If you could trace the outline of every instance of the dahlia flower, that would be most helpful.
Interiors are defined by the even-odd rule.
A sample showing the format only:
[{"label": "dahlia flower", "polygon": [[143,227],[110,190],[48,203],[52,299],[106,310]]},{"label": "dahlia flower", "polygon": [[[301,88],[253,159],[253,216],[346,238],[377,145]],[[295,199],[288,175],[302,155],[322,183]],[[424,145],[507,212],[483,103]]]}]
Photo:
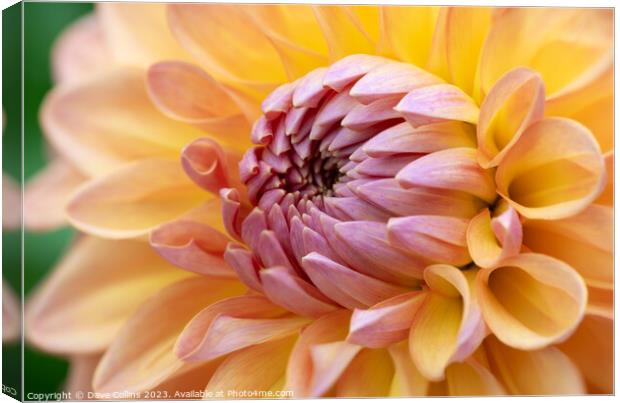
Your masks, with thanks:
[{"label": "dahlia flower", "polygon": [[26,339],[40,348],[73,359],[72,383],[101,393],[136,392],[141,397],[197,397],[177,392],[205,390],[218,398],[244,397],[243,392],[291,391],[293,396],[381,396],[611,393],[613,389],[612,150],[612,11],[603,9],[523,9],[277,5],[99,4],[96,13],[77,23],[59,41],[53,54],[58,83],[42,107],[41,120],[58,157],[26,193],[26,221],[40,229],[61,223],[65,218],[84,234],[30,301],[26,321]]}]

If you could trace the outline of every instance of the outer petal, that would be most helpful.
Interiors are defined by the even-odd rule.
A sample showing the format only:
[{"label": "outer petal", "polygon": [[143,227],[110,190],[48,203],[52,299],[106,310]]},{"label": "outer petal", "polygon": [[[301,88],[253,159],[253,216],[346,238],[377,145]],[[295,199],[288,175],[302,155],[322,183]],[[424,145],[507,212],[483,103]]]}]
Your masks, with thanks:
[{"label": "outer petal", "polygon": [[598,393],[609,394],[613,393],[613,377],[614,371],[613,356],[613,339],[613,319],[587,314],[575,332],[566,342],[562,343],[559,347],[578,367],[587,382],[590,393]]},{"label": "outer petal", "polygon": [[347,367],[335,385],[335,395],[339,397],[386,397],[389,393],[394,373],[394,365],[388,351],[384,349],[366,349],[359,352]]},{"label": "outer petal", "polygon": [[52,145],[80,171],[88,175],[98,175],[109,171],[120,163],[150,156],[166,156],[176,158],[181,147],[202,135],[200,131],[188,125],[168,119],[149,100],[144,84],[143,71],[135,69],[119,67],[75,83],[71,82],[57,87],[48,95],[42,108],[41,122],[46,134]]},{"label": "outer petal", "polygon": [[480,270],[477,279],[480,295],[482,313],[487,324],[493,333],[504,343],[516,348],[525,349],[542,348],[552,343],[566,339],[574,330],[583,316],[587,300],[587,289],[580,275],[565,263],[545,255],[527,253],[504,260],[499,267]]},{"label": "outer petal", "polygon": [[53,75],[56,82],[63,82],[73,80],[78,80],[102,69],[109,68],[111,64],[110,55],[111,52],[106,43],[100,21],[96,15],[89,15],[81,18],[62,33],[60,37],[56,42],[52,51]]},{"label": "outer petal", "polygon": [[359,17],[351,7],[341,6],[328,6],[324,5],[312,7],[314,12],[328,45],[330,57],[331,61],[336,61],[348,55],[357,53],[374,54],[375,45],[372,39],[364,29]]},{"label": "outer petal", "polygon": [[65,208],[70,196],[87,178],[65,161],[58,158],[50,163],[44,170],[39,173],[27,183],[24,196],[24,226],[30,230],[48,230],[63,225],[67,223]]},{"label": "outer petal", "polygon": [[563,9],[545,8],[513,8],[503,13],[497,18],[490,31],[482,52],[480,72],[483,93],[488,93],[493,84],[507,71],[516,66],[525,66],[541,73],[551,98],[565,97],[579,89],[594,84],[598,78],[595,72],[600,70],[600,63],[608,63],[613,39],[613,17],[610,9],[591,9],[567,8]]},{"label": "outer petal", "polygon": [[522,227],[517,213],[511,206],[507,210],[497,217],[491,219],[488,209],[484,210],[470,221],[467,230],[467,242],[468,248],[473,260],[479,267],[488,268],[495,266],[503,259],[517,255],[520,252],[522,243]]},{"label": "outer petal", "polygon": [[563,353],[555,347],[548,347],[542,350],[528,351],[513,349],[503,344],[496,339],[491,337],[485,341],[485,347],[489,354],[492,365],[496,370],[494,371],[505,386],[507,391],[512,394],[523,395],[577,395],[585,393],[585,386],[578,367]]},{"label": "outer petal", "polygon": [[95,390],[100,392],[125,391],[138,391],[152,388],[173,376],[196,367],[196,365],[185,364],[174,355],[173,348],[176,339],[188,321],[204,307],[218,300],[242,293],[244,288],[240,283],[228,280],[216,280],[212,278],[196,278],[183,280],[165,288],[140,307],[126,323],[104,355],[96,371],[93,383]]},{"label": "outer petal", "polygon": [[48,278],[30,299],[27,305],[26,324],[26,336],[31,343],[45,350],[60,353],[78,354],[101,352],[110,344],[123,324],[138,306],[164,286],[188,276],[186,273],[171,266],[153,252],[147,243],[135,241],[107,241],[87,237],[77,243]]},{"label": "outer petal", "polygon": [[502,385],[489,369],[474,359],[471,358],[462,363],[452,363],[446,370],[446,376],[448,391],[451,396],[490,396],[505,395],[506,391]]},{"label": "outer petal", "polygon": [[390,396],[402,397],[419,396],[426,396],[429,390],[429,381],[423,377],[412,361],[407,340],[393,345],[388,348],[388,350],[394,363],[395,371]]},{"label": "outer petal", "polygon": [[419,371],[429,380],[443,380],[445,368],[452,362],[458,362],[470,355],[480,344],[486,333],[476,296],[472,288],[473,280],[477,272],[470,270],[464,273],[452,266],[446,265],[434,265],[428,267],[424,273],[425,280],[431,291],[416,314],[409,337],[409,344],[411,356]]},{"label": "outer petal", "polygon": [[543,117],[545,95],[544,90],[544,84],[539,74],[533,71],[523,68],[517,68],[504,74],[493,87],[485,98],[480,109],[480,117],[477,128],[478,150],[479,150],[478,159],[483,167],[492,167],[498,165],[509,149],[516,143],[523,132],[530,125]]},{"label": "outer petal", "polygon": [[599,196],[595,203],[604,205],[613,206],[614,192],[614,151],[609,151],[604,154],[605,167],[606,171],[606,183],[605,187],[603,191]]},{"label": "outer petal", "polygon": [[181,60],[186,60],[190,57],[175,40],[171,34],[167,24],[164,4],[126,4],[102,3],[97,5],[97,15],[100,20],[107,45],[115,60],[121,64],[129,64],[145,68],[155,62],[168,59]]},{"label": "outer petal", "polygon": [[581,211],[596,198],[603,188],[605,181],[604,162],[598,145],[590,132],[575,121],[559,118],[546,118],[530,126],[521,136],[519,140],[507,153],[498,168],[496,174],[496,180],[498,191],[517,211],[528,218],[543,219],[558,219],[567,217]]},{"label": "outer petal", "polygon": [[105,237],[116,238],[136,237],[147,233],[162,223],[179,217],[206,199],[205,194],[187,178],[177,162],[151,159],[128,164],[111,173],[87,183],[76,192],[67,207],[68,216],[73,225],[86,232]]},{"label": "outer petal", "polygon": [[96,354],[92,355],[78,355],[71,358],[69,371],[63,390],[74,396],[79,396],[75,394],[78,392],[86,394],[93,391],[92,386],[92,379],[96,368],[101,358],[101,354]]}]

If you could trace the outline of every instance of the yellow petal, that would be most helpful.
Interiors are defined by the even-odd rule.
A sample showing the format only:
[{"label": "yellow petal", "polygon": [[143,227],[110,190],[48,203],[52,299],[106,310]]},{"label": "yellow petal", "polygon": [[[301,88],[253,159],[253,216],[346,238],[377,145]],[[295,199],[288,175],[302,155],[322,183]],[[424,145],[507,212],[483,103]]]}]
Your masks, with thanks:
[{"label": "yellow petal", "polygon": [[[558,8],[511,8],[496,18],[483,48],[480,67],[482,90],[486,94],[497,80],[507,71],[518,66],[528,67],[541,73],[551,99],[572,92],[577,88],[589,85],[597,79],[590,72],[600,69],[599,64],[609,58],[613,39],[613,14],[610,9]],[[589,78],[584,83],[583,77]]]},{"label": "yellow petal", "polygon": [[548,347],[544,349],[532,351],[517,350],[503,344],[495,338],[490,337],[484,343],[493,365],[496,369],[495,373],[501,380],[510,394],[525,395],[576,395],[585,393],[584,383],[578,367],[563,353],[555,347]]},{"label": "yellow petal", "polygon": [[259,344],[231,354],[219,367],[207,385],[206,390],[215,393],[223,391],[226,398],[239,399],[245,396],[236,396],[235,393],[251,391],[271,391],[285,373],[288,358],[297,336],[290,337]]},{"label": "yellow petal", "polygon": [[479,270],[477,281],[480,294],[480,304],[485,321],[491,330],[502,342],[515,348],[526,349],[542,348],[552,343],[566,339],[579,323],[585,311],[587,300],[587,290],[582,278],[577,272],[565,263],[545,255],[529,253],[503,260],[499,267]]},{"label": "yellow petal", "polygon": [[30,179],[26,185],[24,196],[24,226],[30,230],[43,231],[67,224],[65,208],[71,194],[88,179],[66,161],[58,158],[53,161],[43,170]]},{"label": "yellow petal", "polygon": [[545,118],[530,126],[506,154],[498,168],[495,177],[498,191],[516,210],[527,218],[540,219],[558,219],[568,217],[581,211],[596,198],[603,188],[605,181],[604,162],[599,147],[591,133],[583,126],[572,120],[560,118]]},{"label": "yellow petal", "polygon": [[78,82],[72,82],[56,87],[47,97],[42,108],[41,122],[46,135],[54,147],[71,162],[74,167],[89,176],[102,174],[127,161],[153,156],[166,156],[177,159],[179,151],[186,143],[205,134],[198,129],[166,117],[156,108],[148,97],[144,82],[144,71],[137,69],[120,67]]},{"label": "yellow petal", "polygon": [[287,81],[287,77],[279,55],[260,27],[248,14],[247,10],[237,5],[211,4],[177,4],[168,6],[168,16],[171,30],[180,43],[199,61],[209,74],[228,83],[234,83],[249,91],[260,100],[279,83]]},{"label": "yellow petal", "polygon": [[101,23],[106,43],[112,54],[115,61],[121,64],[127,64],[146,68],[151,64],[161,60],[189,60],[189,54],[179,45],[170,32],[166,18],[165,4],[99,3],[96,8],[97,16]]},{"label": "yellow petal", "polygon": [[609,206],[613,206],[614,192],[614,154],[613,150],[604,153],[604,158],[606,174],[606,183],[605,187],[595,202],[596,203]]},{"label": "yellow petal", "polygon": [[523,132],[530,124],[542,118],[545,98],[544,85],[540,75],[533,71],[523,68],[519,68],[506,72],[490,90],[489,94],[485,98],[480,108],[480,116],[477,128],[478,150],[479,150],[478,159],[483,167],[490,167],[497,166],[510,148],[516,143]]},{"label": "yellow petal", "polygon": [[591,205],[582,212],[574,216],[560,220],[529,220],[524,223],[524,242],[532,251],[547,254],[568,263],[582,275],[589,286],[607,289],[613,289],[613,208],[599,205]]},{"label": "yellow petal", "polygon": [[452,266],[439,264],[427,267],[423,275],[430,290],[426,300],[417,312],[412,325],[409,340],[410,353],[413,361],[423,376],[430,380],[436,381],[444,379],[444,370],[452,362],[459,361],[470,355],[478,346],[486,334],[486,329],[482,320],[476,297],[472,289],[476,270],[470,270],[463,272]]},{"label": "yellow petal", "polygon": [[178,162],[173,161],[149,159],[128,164],[104,176],[86,183],[74,195],[67,207],[68,216],[71,223],[82,231],[99,236],[113,238],[126,238],[144,235],[162,223],[175,219],[210,198],[215,197],[204,192],[190,181],[186,176]]},{"label": "yellow petal", "polygon": [[52,63],[53,75],[56,82],[62,82],[81,79],[100,70],[111,68],[111,52],[105,40],[100,20],[93,14],[80,18],[64,31],[56,41],[52,50]]},{"label": "yellow petal", "polygon": [[475,83],[481,49],[491,24],[491,16],[493,8],[481,7],[450,7],[447,12],[445,28],[446,41],[447,63],[450,74],[451,81],[470,95],[474,95]]},{"label": "yellow petal", "polygon": [[142,305],[124,325],[103,357],[96,371],[93,383],[96,391],[102,392],[125,391],[139,391],[153,388],[168,379],[196,367],[200,364],[185,364],[173,354],[173,345],[184,327],[195,314],[203,308],[221,299],[240,294],[246,289],[237,281],[200,277],[191,277],[166,287]]},{"label": "yellow petal", "polygon": [[506,211],[496,218],[491,219],[488,209],[485,209],[471,220],[467,229],[467,245],[472,258],[478,267],[488,268],[494,266],[504,259],[518,254],[521,248],[522,238],[522,229],[518,215],[515,210],[510,207]]},{"label": "yellow petal", "polygon": [[451,396],[494,396],[506,394],[504,388],[498,380],[489,369],[474,359],[471,358],[462,363],[452,363],[446,370],[446,376],[448,391]]},{"label": "yellow petal", "polygon": [[221,144],[226,147],[231,147],[240,151],[244,151],[249,147],[250,143],[248,134],[252,128],[236,103],[227,92],[225,88],[197,66],[186,63],[174,61],[156,63],[149,68],[147,75],[147,87],[150,97],[161,111],[171,118],[192,124],[204,130]]},{"label": "yellow petal", "polygon": [[590,393],[613,394],[614,356],[613,318],[607,318],[596,315],[586,315],[574,334],[565,342],[558,347],[578,366],[588,385]]},{"label": "yellow petal", "polygon": [[410,356],[408,342],[403,341],[399,343],[391,345],[388,349],[393,361],[394,367],[394,377],[390,391],[390,396],[400,397],[419,396],[426,396],[429,388],[429,381],[423,377],[412,361]]},{"label": "yellow petal", "polygon": [[147,243],[135,241],[105,241],[87,236],[75,245],[28,301],[25,330],[29,342],[47,351],[77,354],[100,352],[109,346],[120,328],[138,306],[166,285],[187,277],[187,273],[170,265],[158,256]]},{"label": "yellow petal", "polygon": [[328,45],[331,62],[336,61],[348,55],[357,53],[374,54],[376,45],[365,30],[359,17],[352,8],[344,6],[332,6],[321,5],[312,7],[314,12]]},{"label": "yellow petal", "polygon": [[394,366],[387,350],[383,349],[365,349],[356,355],[335,385],[335,393],[337,397],[384,397],[388,395],[393,377],[394,373]]}]

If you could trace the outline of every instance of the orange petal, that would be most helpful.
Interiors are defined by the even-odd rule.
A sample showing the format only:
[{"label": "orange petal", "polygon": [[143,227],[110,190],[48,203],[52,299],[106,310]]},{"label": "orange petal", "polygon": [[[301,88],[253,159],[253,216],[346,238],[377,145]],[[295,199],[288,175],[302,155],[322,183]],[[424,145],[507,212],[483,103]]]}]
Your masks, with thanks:
[{"label": "orange petal", "polygon": [[150,67],[147,74],[147,87],[150,97],[161,111],[171,118],[192,124],[204,130],[225,146],[229,146],[242,151],[249,147],[250,142],[247,134],[250,130],[250,125],[236,103],[221,85],[199,67],[186,63],[174,61],[156,63]]},{"label": "orange petal", "polygon": [[416,313],[424,299],[426,294],[419,291],[414,291],[393,297],[377,304],[367,309],[355,309],[351,318],[349,333],[347,340],[349,342],[372,348],[387,347],[399,341],[406,339],[413,321]]},{"label": "orange petal", "polygon": [[223,255],[229,240],[224,231],[220,213],[220,201],[217,197],[205,203],[179,219],[161,225],[150,234],[150,244],[163,257],[176,266],[196,273],[220,277],[235,277],[234,271],[224,262]]},{"label": "orange petal", "polygon": [[567,263],[579,272],[589,286],[606,289],[613,289],[613,207],[590,205],[582,212],[574,216],[560,220],[529,220],[524,223],[524,242],[532,251],[552,256]]},{"label": "orange petal", "polygon": [[364,349],[357,354],[335,384],[335,395],[339,397],[384,397],[389,394],[394,372],[394,365],[387,350],[383,349]]},{"label": "orange petal", "polygon": [[595,202],[596,203],[611,206],[613,206],[614,188],[614,154],[613,150],[605,153],[604,158],[606,173],[606,184],[604,189]]},{"label": "orange petal", "polygon": [[291,336],[285,338],[264,343],[241,350],[232,354],[221,364],[208,383],[206,390],[216,393],[223,391],[226,398],[241,398],[245,396],[235,394],[246,391],[258,391],[283,390],[278,385],[285,373],[287,360],[297,336]]},{"label": "orange petal", "polygon": [[528,218],[539,219],[558,219],[567,217],[581,211],[596,198],[603,188],[605,181],[604,163],[599,147],[591,133],[583,126],[572,120],[560,118],[545,118],[530,126],[505,155],[496,172],[497,191],[520,213]]},{"label": "orange petal", "polygon": [[313,10],[327,43],[331,61],[336,61],[348,55],[361,53],[364,54],[374,54],[375,45],[372,39],[364,29],[359,17],[351,7],[343,6],[333,6],[321,5],[319,6],[314,6]]},{"label": "orange petal", "polygon": [[523,68],[516,68],[503,75],[493,86],[480,107],[480,117],[477,128],[478,150],[478,160],[484,168],[497,166],[510,148],[516,143],[523,132],[530,125],[543,117],[544,101],[545,97],[543,80],[537,72]]},{"label": "orange petal", "polygon": [[394,55],[400,60],[411,63],[423,68],[425,67],[429,57],[436,22],[439,11],[439,7],[420,7],[384,6],[380,8],[380,24],[382,40],[381,41],[382,50],[389,55]]},{"label": "orange petal", "polygon": [[48,165],[45,169],[29,180],[25,188],[24,201],[24,226],[30,230],[44,231],[67,224],[65,208],[70,196],[87,178],[65,161],[58,158]]},{"label": "orange petal", "polygon": [[100,70],[111,67],[110,55],[111,51],[106,44],[100,20],[94,15],[88,15],[79,19],[66,29],[56,41],[52,50],[52,67],[55,82],[63,82],[81,79]]},{"label": "orange petal", "polygon": [[187,325],[181,334],[175,346],[175,354],[183,360],[189,362],[211,360],[218,357],[243,348],[284,337],[296,332],[299,328],[307,323],[308,319],[286,314],[285,310],[274,304],[262,296],[249,296],[235,297],[220,301],[200,311]]},{"label": "orange petal", "polygon": [[161,60],[188,60],[189,56],[173,37],[168,26],[165,10],[165,4],[136,4],[102,3],[97,5],[97,16],[100,20],[106,43],[115,61],[121,64],[139,66],[145,68],[151,64]]},{"label": "orange petal", "polygon": [[444,379],[444,370],[451,362],[460,361],[471,354],[478,346],[486,334],[486,330],[472,286],[476,271],[470,270],[463,272],[451,265],[430,265],[424,272],[425,280],[431,291],[417,312],[412,325],[409,337],[409,346],[412,359],[418,369],[427,379],[436,381]]},{"label": "orange petal", "polygon": [[96,371],[93,382],[95,390],[100,392],[127,391],[140,391],[153,388],[171,377],[194,368],[199,364],[186,364],[176,357],[173,350],[175,341],[191,318],[203,308],[221,299],[241,294],[244,290],[243,286],[235,281],[202,277],[192,277],[166,287],[140,307],[124,325],[103,357]]},{"label": "orange petal", "polygon": [[577,395],[585,393],[585,386],[578,367],[563,353],[555,347],[548,347],[544,349],[532,351],[517,350],[503,344],[491,336],[484,343],[496,374],[505,386],[507,391],[511,394],[522,395]]},{"label": "orange petal", "polygon": [[567,96],[579,89],[594,83],[597,79],[596,71],[600,70],[600,64],[608,62],[613,42],[613,15],[610,9],[550,8],[513,8],[506,11],[496,18],[485,42],[481,56],[480,74],[483,93],[488,93],[493,84],[507,71],[516,66],[524,66],[541,73],[551,99],[561,96]]},{"label": "orange petal", "polygon": [[26,320],[26,336],[31,343],[47,351],[76,354],[100,352],[109,346],[120,328],[138,306],[164,286],[184,278],[188,274],[169,265],[154,252],[147,243],[135,241],[106,241],[95,238],[87,237],[78,242],[28,301]]},{"label": "orange petal", "polygon": [[411,359],[407,340],[399,343],[391,345],[388,349],[393,361],[395,370],[390,396],[400,397],[419,396],[425,396],[429,390],[429,382],[418,370]]},{"label": "orange petal", "polygon": [[448,391],[451,396],[490,396],[505,395],[506,391],[502,385],[489,369],[474,359],[471,358],[462,363],[452,363],[446,370],[446,380]]},{"label": "orange petal", "polygon": [[583,316],[587,301],[587,290],[582,278],[577,272],[565,263],[545,255],[529,253],[519,255],[502,261],[499,267],[480,270],[477,279],[480,295],[482,313],[487,324],[491,330],[502,342],[515,348],[526,349],[542,348],[552,343],[566,339],[574,330]]},{"label": "orange petal", "polygon": [[3,278],[2,281],[2,343],[14,341],[19,338],[21,330],[21,317],[20,304],[14,292]]},{"label": "orange petal", "polygon": [[167,118],[154,106],[148,97],[144,83],[144,72],[138,69],[117,67],[104,73],[91,76],[87,79],[58,86],[48,95],[42,107],[41,120],[44,131],[52,145],[80,171],[90,176],[108,172],[120,163],[152,156],[165,156],[178,159],[179,150],[190,141],[203,135],[201,131],[186,124]]},{"label": "orange petal", "polygon": [[576,364],[583,375],[588,385],[590,393],[612,394],[614,381],[614,366],[613,359],[614,355],[613,318],[607,318],[596,315],[586,315],[574,334],[558,347]]},{"label": "orange petal", "polygon": [[489,210],[485,209],[471,220],[467,229],[467,243],[469,251],[473,259],[477,266],[485,268],[489,268],[496,265],[505,258],[517,255],[521,251],[522,237],[522,227],[517,213],[511,206],[506,211],[499,216],[491,219]]},{"label": "orange petal", "polygon": [[76,192],[67,207],[68,216],[73,225],[85,232],[108,238],[124,238],[141,236],[165,222],[179,217],[208,199],[208,194],[204,193],[187,178],[177,162],[164,160],[149,159],[128,164],[111,173],[87,183]]}]

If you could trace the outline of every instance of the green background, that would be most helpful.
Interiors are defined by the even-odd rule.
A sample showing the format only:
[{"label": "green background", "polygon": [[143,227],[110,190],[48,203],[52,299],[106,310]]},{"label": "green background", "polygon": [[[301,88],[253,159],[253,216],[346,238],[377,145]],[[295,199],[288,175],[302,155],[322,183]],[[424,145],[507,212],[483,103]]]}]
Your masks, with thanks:
[{"label": "green background", "polygon": [[[25,2],[23,6],[24,20],[24,174],[26,181],[45,166],[47,159],[45,143],[38,121],[39,108],[44,97],[52,86],[50,52],[55,39],[72,21],[93,10],[93,5],[86,3],[35,3]],[[15,178],[20,178],[20,89],[21,85],[20,74],[20,4],[3,11],[3,106],[6,118],[6,125],[3,140],[3,170]],[[67,228],[42,233],[25,232],[24,239],[24,288],[27,298],[29,293],[53,267],[73,239],[73,231]],[[38,393],[58,391],[62,386],[67,373],[67,363],[61,358],[49,355],[25,346],[25,391]],[[3,232],[3,276],[16,291],[20,289],[20,236],[19,231]],[[15,369],[15,361],[19,362],[19,344],[4,346],[3,363],[3,385],[19,385],[19,371]]]}]

